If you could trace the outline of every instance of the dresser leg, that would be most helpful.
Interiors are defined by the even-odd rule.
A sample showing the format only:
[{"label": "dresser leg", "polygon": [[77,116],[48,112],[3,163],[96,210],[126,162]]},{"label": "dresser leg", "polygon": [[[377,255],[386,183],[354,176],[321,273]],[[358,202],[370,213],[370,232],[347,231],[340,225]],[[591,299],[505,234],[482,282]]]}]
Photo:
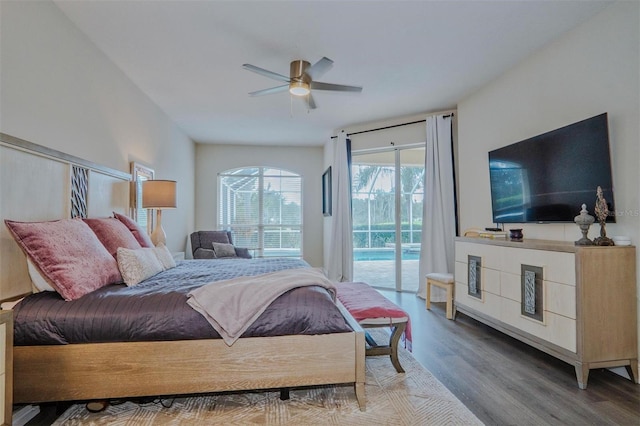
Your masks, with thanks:
[{"label": "dresser leg", "polygon": [[583,390],[587,388],[587,384],[589,373],[589,368],[588,364],[576,363],[575,366],[576,375],[579,388]]}]

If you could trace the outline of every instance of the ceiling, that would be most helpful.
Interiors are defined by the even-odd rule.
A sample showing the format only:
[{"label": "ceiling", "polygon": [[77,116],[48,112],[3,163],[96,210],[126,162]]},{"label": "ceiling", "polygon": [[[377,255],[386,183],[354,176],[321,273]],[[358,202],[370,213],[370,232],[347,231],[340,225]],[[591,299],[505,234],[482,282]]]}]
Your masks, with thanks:
[{"label": "ceiling", "polygon": [[[352,125],[390,118],[455,108],[458,102],[560,35],[601,11],[610,1],[556,1],[534,0],[470,1],[292,1],[126,1],[53,0],[66,15],[156,104],[193,140],[201,143],[315,146],[321,145],[338,129]],[[248,63],[288,76],[290,60],[302,59],[314,63],[324,55],[335,61],[334,66],[319,81],[364,86],[362,93],[313,92],[318,109],[308,111],[304,101],[285,92],[259,97],[249,97],[248,92],[283,84],[243,69],[241,64]]]}]

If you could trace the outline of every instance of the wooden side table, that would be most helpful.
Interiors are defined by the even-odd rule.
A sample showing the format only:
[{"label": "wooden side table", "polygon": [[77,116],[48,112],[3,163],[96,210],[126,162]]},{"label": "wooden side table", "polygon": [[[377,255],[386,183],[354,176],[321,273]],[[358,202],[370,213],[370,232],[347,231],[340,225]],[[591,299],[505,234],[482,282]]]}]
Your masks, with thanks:
[{"label": "wooden side table", "polygon": [[173,252],[172,255],[175,261],[185,260],[185,252]]},{"label": "wooden side table", "polygon": [[0,311],[0,420],[3,425],[12,425],[13,374],[13,311],[10,310]]}]

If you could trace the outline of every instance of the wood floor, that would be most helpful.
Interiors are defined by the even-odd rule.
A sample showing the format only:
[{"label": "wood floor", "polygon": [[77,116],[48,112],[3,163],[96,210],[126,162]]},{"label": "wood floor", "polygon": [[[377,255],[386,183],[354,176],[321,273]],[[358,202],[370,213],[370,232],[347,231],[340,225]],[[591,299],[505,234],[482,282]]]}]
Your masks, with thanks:
[{"label": "wood floor", "polygon": [[[640,386],[607,370],[591,370],[587,390],[578,389],[573,367],[526,345],[461,314],[452,322],[444,317],[444,303],[433,303],[431,312],[425,309],[424,301],[411,293],[399,293],[381,290],[384,295],[407,311],[411,317],[413,330],[413,355],[482,421],[488,425],[640,425]],[[64,410],[65,406],[50,406],[42,406],[42,414],[28,425],[48,425]]]},{"label": "wood floor", "polygon": [[447,320],[444,314],[444,303],[433,303],[431,311],[427,311],[423,300],[410,293],[398,293],[383,290],[379,291],[407,311],[412,319],[413,356],[433,374],[485,424],[492,425],[640,425],[640,386],[606,369],[591,370],[587,390],[580,390],[577,385],[575,371],[572,366],[494,330],[462,314],[458,314],[455,321]]}]

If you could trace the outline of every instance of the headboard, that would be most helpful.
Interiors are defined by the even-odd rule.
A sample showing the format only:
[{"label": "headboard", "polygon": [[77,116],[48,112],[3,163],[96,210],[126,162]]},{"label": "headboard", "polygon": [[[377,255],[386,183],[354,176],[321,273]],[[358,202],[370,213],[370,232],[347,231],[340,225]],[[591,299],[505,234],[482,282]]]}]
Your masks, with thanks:
[{"label": "headboard", "polygon": [[130,174],[106,167],[39,145],[0,132],[0,230],[0,301],[13,299],[31,292],[31,282],[27,271],[26,258],[4,225],[4,219],[20,221],[40,221],[76,217],[107,217],[114,212],[130,214]]}]

